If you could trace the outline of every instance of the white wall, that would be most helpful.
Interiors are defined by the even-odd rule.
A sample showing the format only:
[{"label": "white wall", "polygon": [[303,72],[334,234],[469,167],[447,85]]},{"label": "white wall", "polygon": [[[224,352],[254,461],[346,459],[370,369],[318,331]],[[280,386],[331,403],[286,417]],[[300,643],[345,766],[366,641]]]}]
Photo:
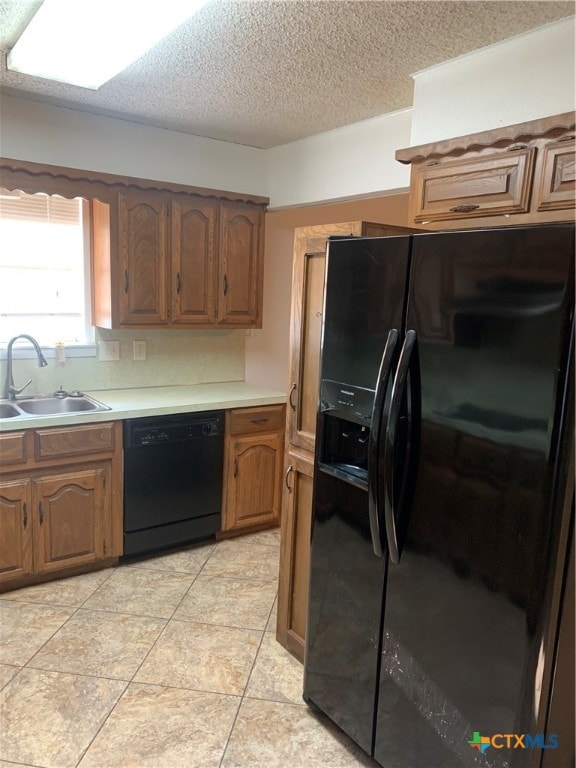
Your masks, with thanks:
[{"label": "white wall", "polygon": [[136,177],[253,194],[267,196],[265,150],[194,136],[184,133],[150,127],[131,122],[86,113],[3,95],[0,102],[1,140],[0,149],[3,157]]},{"label": "white wall", "polygon": [[340,128],[267,150],[268,186],[271,208],[307,204],[406,188],[409,184],[409,169],[397,163],[394,157],[395,149],[410,145],[411,110],[407,109]]},{"label": "white wall", "polygon": [[525,34],[422,71],[414,75],[415,82],[411,142],[415,146],[444,139],[522,122],[574,110],[576,105],[575,64],[575,19],[571,17],[537,29]]}]

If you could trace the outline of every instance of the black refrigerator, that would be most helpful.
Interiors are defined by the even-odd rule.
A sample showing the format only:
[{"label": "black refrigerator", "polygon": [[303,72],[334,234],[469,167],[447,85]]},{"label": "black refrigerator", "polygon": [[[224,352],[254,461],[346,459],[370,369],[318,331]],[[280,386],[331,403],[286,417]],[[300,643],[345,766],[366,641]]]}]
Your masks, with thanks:
[{"label": "black refrigerator", "polygon": [[461,766],[534,766],[542,749],[554,749],[554,739],[543,733],[553,652],[554,593],[561,578],[567,521],[573,507],[568,455],[573,435],[574,224],[415,234],[411,236],[333,240],[328,245],[313,504],[309,606],[304,681],[304,700],[327,715],[384,768],[457,768]]}]

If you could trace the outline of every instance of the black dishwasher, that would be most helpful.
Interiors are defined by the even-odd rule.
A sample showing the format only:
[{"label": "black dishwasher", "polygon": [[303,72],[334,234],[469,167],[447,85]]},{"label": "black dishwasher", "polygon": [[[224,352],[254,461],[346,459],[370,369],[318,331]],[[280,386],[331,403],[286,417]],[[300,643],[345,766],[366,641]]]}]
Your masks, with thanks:
[{"label": "black dishwasher", "polygon": [[221,513],[224,440],[224,415],[221,410],[202,413],[131,419],[124,421],[124,556],[132,556],[168,548],[213,536],[220,529]]}]

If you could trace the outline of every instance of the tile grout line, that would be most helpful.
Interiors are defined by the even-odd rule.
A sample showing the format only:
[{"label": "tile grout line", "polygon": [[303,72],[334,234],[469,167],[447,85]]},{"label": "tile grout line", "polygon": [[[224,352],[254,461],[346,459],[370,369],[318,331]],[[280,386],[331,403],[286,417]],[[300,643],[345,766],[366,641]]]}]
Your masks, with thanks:
[{"label": "tile grout line", "polygon": [[[214,576],[205,572],[205,568],[218,549],[220,544],[229,541],[225,539],[216,542],[211,552],[193,577],[188,587],[168,617],[144,617],[166,622],[130,679],[108,677],[103,675],[85,674],[75,672],[63,673],[56,670],[44,670],[40,667],[32,667],[28,666],[53,638],[81,610],[139,617],[143,614],[128,614],[123,611],[116,611],[97,608],[85,607],[87,602],[99,588],[109,581],[117,571],[112,567],[105,578],[91,590],[87,596],[76,606],[54,604],[42,602],[17,600],[7,600],[7,602],[28,605],[39,605],[50,608],[58,608],[70,610],[70,614],[59,628],[58,627],[26,663],[21,667],[14,665],[18,670],[8,684],[19,675],[22,669],[35,669],[58,674],[69,674],[81,677],[94,678],[124,683],[124,686],[115,703],[80,755],[75,766],[79,765],[106,723],[121,701],[148,657],[163,635],[171,621],[186,623],[188,619],[174,619],[175,615],[201,574],[214,578],[220,578],[238,582],[248,581],[269,582],[277,582],[276,578],[272,580],[254,578],[244,579],[238,576],[225,574]],[[223,749],[220,765],[224,759],[243,701],[246,697],[246,691],[265,637],[266,632],[277,598],[277,591],[263,628],[249,631],[258,631],[262,634],[241,696],[234,694],[226,694],[220,691],[212,691],[184,686],[177,686],[183,689],[203,693],[209,693],[213,695],[234,697],[239,700],[235,716]],[[165,569],[139,568],[143,570],[171,574],[191,575],[189,571],[166,571]],[[265,542],[244,542],[265,547],[269,552],[273,549],[279,553],[279,546]],[[231,627],[227,624],[211,624],[207,622],[192,622],[216,627],[220,626],[232,629],[247,629],[244,627]],[[154,686],[163,689],[168,689],[175,686],[169,686],[154,684]],[[138,565],[134,564],[133,568],[138,569]]]},{"label": "tile grout line", "polygon": [[225,744],[219,764],[219,768],[222,766],[238,717],[242,704],[246,697],[246,691],[249,685],[252,674],[266,634],[266,630],[276,603],[278,593],[278,589],[277,589],[275,598],[272,603],[266,622],[262,631],[261,639],[248,675],[242,696],[239,703],[238,708],[227,739]]},{"label": "tile grout line", "polygon": [[[35,669],[32,667],[28,667],[28,665],[45,647],[54,637],[70,620],[81,609],[84,604],[100,586],[108,580],[111,574],[109,574],[85,599],[85,600],[75,607],[71,606],[54,605],[50,604],[13,600],[7,602],[15,602],[22,605],[41,605],[45,607],[63,608],[72,610],[72,612],[66,619],[35,652],[20,669]],[[10,683],[18,676],[19,672],[9,681]],[[47,672],[51,670],[43,670]]]},{"label": "tile grout line", "polygon": [[[194,576],[189,586],[169,617],[150,617],[153,618],[160,618],[166,622],[163,627],[133,674],[127,682],[122,692],[114,705],[95,733],[76,764],[76,768],[80,763],[118,706],[129,686],[133,683],[136,676],[152,651],[164,633],[175,612],[203,569],[204,563]],[[138,569],[137,566],[133,570],[151,570],[143,568]],[[212,551],[205,562],[212,556],[213,552],[216,547]],[[108,611],[111,613],[117,613],[113,611]]]},{"label": "tile grout line", "polygon": [[246,690],[248,686],[263,642],[265,634],[265,630],[262,630],[260,641],[247,677],[243,692],[239,703],[238,708],[227,739],[226,740],[220,761],[218,766],[221,768],[223,760],[224,760],[229,743],[236,724],[241,707],[246,697],[245,696]]}]

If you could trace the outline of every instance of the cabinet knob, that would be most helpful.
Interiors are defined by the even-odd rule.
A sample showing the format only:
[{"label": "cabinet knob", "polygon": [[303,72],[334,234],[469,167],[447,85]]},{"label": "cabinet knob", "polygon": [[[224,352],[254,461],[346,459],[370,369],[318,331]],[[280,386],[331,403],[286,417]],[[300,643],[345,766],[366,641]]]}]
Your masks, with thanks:
[{"label": "cabinet knob", "polygon": [[289,494],[293,492],[293,487],[290,486],[288,481],[289,477],[293,470],[293,465],[289,465],[286,471],[285,478],[285,484]]}]

